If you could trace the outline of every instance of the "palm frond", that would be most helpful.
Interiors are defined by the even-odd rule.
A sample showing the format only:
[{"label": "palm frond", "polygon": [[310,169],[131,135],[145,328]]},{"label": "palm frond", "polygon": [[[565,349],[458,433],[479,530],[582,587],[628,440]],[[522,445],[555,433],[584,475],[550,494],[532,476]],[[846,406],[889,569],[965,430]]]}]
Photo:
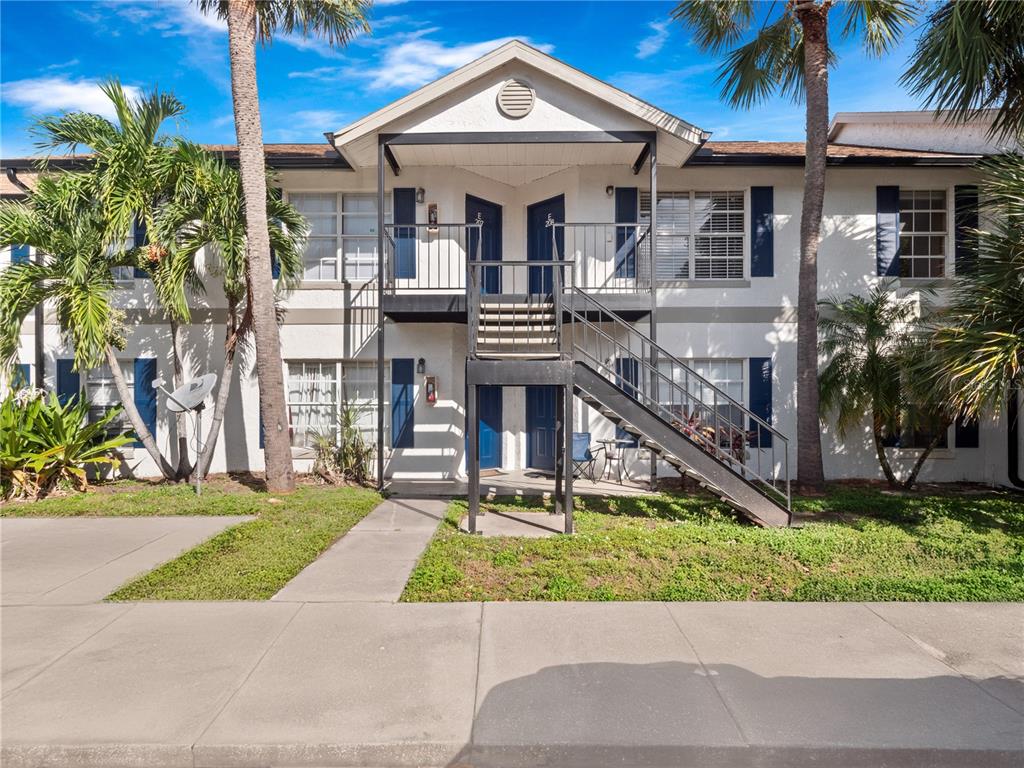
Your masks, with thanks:
[{"label": "palm frond", "polygon": [[671,18],[682,23],[690,29],[699,48],[702,52],[718,53],[740,41],[754,20],[754,4],[749,0],[685,0],[677,5],[671,13]]},{"label": "palm frond", "polygon": [[861,35],[865,50],[872,55],[881,56],[898,44],[903,33],[916,20],[916,8],[910,3],[900,0],[859,0],[839,4],[844,18],[842,37],[849,38]]},{"label": "palm frond", "polygon": [[992,136],[1012,138],[1024,135],[1024,14],[1019,3],[1009,0],[978,0],[974,2],[959,2],[948,0],[930,15],[900,82],[915,96],[922,99],[926,107],[945,113],[949,122],[964,122],[988,110],[996,110],[991,129]]}]

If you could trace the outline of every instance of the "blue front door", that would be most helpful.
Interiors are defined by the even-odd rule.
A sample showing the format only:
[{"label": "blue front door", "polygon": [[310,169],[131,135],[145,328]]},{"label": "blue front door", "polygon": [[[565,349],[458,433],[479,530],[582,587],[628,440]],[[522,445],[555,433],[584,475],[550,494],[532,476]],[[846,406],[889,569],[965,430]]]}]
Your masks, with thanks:
[{"label": "blue front door", "polygon": [[556,418],[557,386],[526,386],[526,424],[528,440],[527,465],[532,468],[551,471],[555,470],[556,446]]},{"label": "blue front door", "polygon": [[481,469],[499,468],[502,463],[502,397],[503,391],[501,386],[480,386],[478,390],[479,396],[479,442],[480,464]]},{"label": "blue front door", "polygon": [[[473,223],[479,220],[482,224],[479,247],[481,261],[502,261],[502,206],[471,195],[466,194],[466,222]],[[501,292],[501,268],[488,268],[483,269],[481,292],[487,294],[497,294]],[[475,230],[470,230],[468,248],[471,260],[477,257],[477,236]]]},{"label": "blue front door", "polygon": [[[531,205],[527,208],[527,259],[531,261],[551,261],[554,257],[554,252],[551,229],[546,226],[549,215],[555,222],[564,222],[565,218],[564,195],[557,196]],[[529,294],[544,294],[552,292],[553,280],[552,268],[529,267]],[[560,252],[564,250],[564,232],[559,228],[554,235],[558,238],[558,247]]]}]

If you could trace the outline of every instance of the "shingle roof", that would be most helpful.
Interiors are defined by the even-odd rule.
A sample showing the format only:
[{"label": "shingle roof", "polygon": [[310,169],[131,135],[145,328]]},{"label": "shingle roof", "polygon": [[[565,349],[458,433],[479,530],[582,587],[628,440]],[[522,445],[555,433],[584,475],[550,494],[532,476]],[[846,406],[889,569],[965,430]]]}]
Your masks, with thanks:
[{"label": "shingle roof", "polygon": [[[802,165],[805,154],[805,142],[720,141],[708,141],[688,161],[687,165],[705,165],[782,164]],[[978,155],[838,144],[828,144],[828,160],[830,165],[926,165],[930,164],[971,165],[979,159]]]},{"label": "shingle roof", "polygon": [[[688,160],[687,165],[711,166],[718,165],[736,165],[794,166],[803,164],[805,147],[804,142],[718,141],[710,141],[703,144]],[[830,144],[828,150],[828,165],[899,166],[931,165],[972,166],[981,156],[976,155],[836,144]],[[264,144],[268,165],[278,168],[351,168],[327,142],[310,143]],[[0,160],[0,169],[18,168],[22,180],[31,179],[38,158],[13,158]],[[62,168],[76,168],[88,161],[88,154],[54,158],[54,166]],[[237,159],[237,146],[229,144],[203,145],[210,151],[223,153],[229,160]],[[20,196],[22,191],[0,174],[0,196]]]}]

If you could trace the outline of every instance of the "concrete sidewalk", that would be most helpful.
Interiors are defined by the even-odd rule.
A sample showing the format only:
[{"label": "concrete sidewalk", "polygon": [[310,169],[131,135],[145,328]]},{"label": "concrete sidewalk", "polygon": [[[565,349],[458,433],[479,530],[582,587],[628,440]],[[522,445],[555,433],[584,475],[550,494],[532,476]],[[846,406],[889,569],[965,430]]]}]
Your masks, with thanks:
[{"label": "concrete sidewalk", "polygon": [[6,767],[48,765],[145,766],[810,766],[1019,766],[1024,760],[1024,606],[1000,604],[654,604],[467,604],[277,603],[190,603],[72,606],[11,606],[3,608],[2,761]]},{"label": "concrete sidewalk", "polygon": [[272,599],[276,601],[299,602],[398,602],[409,576],[445,514],[449,502],[442,499],[422,499],[414,500],[388,499],[383,502],[280,590]]},{"label": "concrete sidewalk", "polygon": [[6,518],[0,521],[0,599],[3,605],[41,604],[62,605],[97,603],[128,581],[181,554],[229,527],[255,519],[251,516],[171,517],[65,518]]}]

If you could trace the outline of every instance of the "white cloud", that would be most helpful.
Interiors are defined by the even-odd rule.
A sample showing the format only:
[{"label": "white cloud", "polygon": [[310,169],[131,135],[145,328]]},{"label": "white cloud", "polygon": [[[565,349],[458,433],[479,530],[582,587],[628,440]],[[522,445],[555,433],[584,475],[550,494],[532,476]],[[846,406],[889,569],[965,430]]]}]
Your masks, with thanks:
[{"label": "white cloud", "polygon": [[324,66],[309,70],[288,72],[288,79],[319,79],[333,77],[343,74],[343,68],[334,66]]},{"label": "white cloud", "polygon": [[274,141],[281,142],[314,141],[320,141],[325,131],[334,130],[351,121],[351,115],[337,110],[325,109],[307,109],[288,114],[285,126],[269,125],[265,131]]},{"label": "white cloud", "polygon": [[[7,104],[23,107],[35,113],[47,113],[67,111],[82,111],[96,113],[112,119],[116,117],[109,99],[102,91],[97,81],[85,79],[74,79],[58,76],[51,76],[11,81],[0,85],[0,100]],[[125,93],[132,99],[140,98],[141,90],[133,86],[124,86]]]},{"label": "white cloud", "polygon": [[450,45],[423,38],[437,29],[428,29],[406,36],[405,40],[394,45],[388,44],[381,57],[379,65],[353,74],[361,74],[370,79],[370,89],[414,88],[425,84],[448,72],[464,65],[514,39],[519,39],[545,52],[550,52],[554,46],[533,43],[527,38],[504,37],[480,42]]},{"label": "white cloud", "polygon": [[670,20],[665,20],[658,22],[650,22],[648,26],[652,30],[652,34],[640,41],[637,47],[636,54],[636,58],[641,59],[646,59],[660,52],[669,37],[669,30]]}]

